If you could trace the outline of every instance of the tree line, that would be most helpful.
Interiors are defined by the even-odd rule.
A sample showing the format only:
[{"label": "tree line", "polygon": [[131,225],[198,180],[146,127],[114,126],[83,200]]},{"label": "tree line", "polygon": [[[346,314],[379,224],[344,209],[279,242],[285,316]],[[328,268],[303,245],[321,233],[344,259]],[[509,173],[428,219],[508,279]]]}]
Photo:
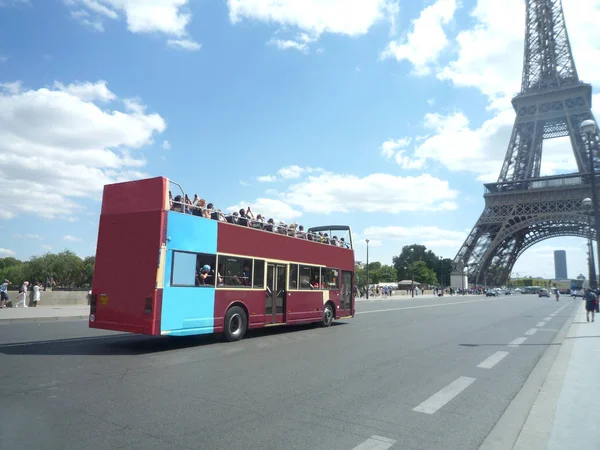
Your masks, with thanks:
[{"label": "tree line", "polygon": [[[449,286],[453,260],[452,259],[440,257],[423,245],[412,244],[403,247],[401,253],[397,256],[393,257],[393,265],[383,265],[379,262],[369,262],[369,284],[388,283],[393,283],[405,280],[413,280],[420,283],[435,286]],[[355,281],[358,286],[365,286],[367,279],[367,269],[366,265],[355,265]]]},{"label": "tree line", "polygon": [[93,272],[95,261],[95,256],[89,256],[82,259],[71,251],[67,250],[59,253],[47,253],[41,256],[34,256],[28,261],[21,261],[12,257],[0,258],[0,281],[7,279],[15,286],[20,286],[24,281],[50,283],[58,287],[65,287],[70,288],[91,286]]}]

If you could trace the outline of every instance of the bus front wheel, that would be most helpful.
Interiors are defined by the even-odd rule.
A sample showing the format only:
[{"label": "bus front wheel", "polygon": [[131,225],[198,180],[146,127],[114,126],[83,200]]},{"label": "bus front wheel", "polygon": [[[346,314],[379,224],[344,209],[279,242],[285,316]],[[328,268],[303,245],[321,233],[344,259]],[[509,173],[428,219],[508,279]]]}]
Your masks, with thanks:
[{"label": "bus front wheel", "polygon": [[234,306],[228,310],[225,317],[224,330],[224,335],[227,341],[231,342],[241,340],[247,329],[247,317],[245,312],[240,306]]},{"label": "bus front wheel", "polygon": [[330,303],[326,304],[323,310],[323,315],[322,319],[321,324],[324,327],[328,327],[332,324],[334,317],[334,312],[332,307]]}]

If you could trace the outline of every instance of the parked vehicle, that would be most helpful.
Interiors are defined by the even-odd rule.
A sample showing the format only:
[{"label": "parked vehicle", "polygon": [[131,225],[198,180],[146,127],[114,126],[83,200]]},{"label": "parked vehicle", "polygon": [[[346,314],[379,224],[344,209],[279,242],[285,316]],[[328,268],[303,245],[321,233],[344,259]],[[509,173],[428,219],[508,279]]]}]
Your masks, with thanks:
[{"label": "parked vehicle", "polygon": [[542,289],[538,291],[538,297],[550,297],[550,295],[547,289]]}]

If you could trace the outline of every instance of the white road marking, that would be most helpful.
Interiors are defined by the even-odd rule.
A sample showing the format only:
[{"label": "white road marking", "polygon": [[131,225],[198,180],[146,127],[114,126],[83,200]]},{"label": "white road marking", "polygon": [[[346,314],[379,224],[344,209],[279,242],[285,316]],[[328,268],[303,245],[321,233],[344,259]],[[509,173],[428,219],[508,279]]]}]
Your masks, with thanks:
[{"label": "white road marking", "polygon": [[493,368],[495,365],[508,355],[509,355],[509,352],[501,351],[497,351],[497,352],[493,354],[482,362],[477,366],[478,368],[489,369]]},{"label": "white road marking", "polygon": [[546,325],[546,322],[545,321],[541,321],[543,322],[539,322],[537,325],[536,323],[536,327],[540,328]]},{"label": "white road marking", "polygon": [[450,384],[413,409],[413,411],[429,414],[433,414],[449,402],[475,381],[475,378],[461,376]]},{"label": "white road marking", "polygon": [[532,328],[528,330],[524,333],[524,335],[529,336],[531,336],[537,332],[539,330],[536,328]]},{"label": "white road marking", "polygon": [[488,302],[491,300],[470,300],[472,301],[467,301],[448,303],[441,304],[423,305],[412,306],[395,308],[376,310],[356,312],[355,315],[362,314],[374,313],[383,312],[388,312],[392,311],[405,310],[436,307],[455,305],[473,303],[484,302]]},{"label": "white road marking", "polygon": [[515,339],[508,344],[509,347],[517,347],[521,344],[526,341],[527,338],[525,337],[520,337]]},{"label": "white road marking", "polygon": [[552,317],[549,316],[543,319],[543,320],[547,322],[551,320]]},{"label": "white road marking", "polygon": [[372,436],[351,450],[386,450],[396,443],[398,441],[391,439],[375,435]]}]

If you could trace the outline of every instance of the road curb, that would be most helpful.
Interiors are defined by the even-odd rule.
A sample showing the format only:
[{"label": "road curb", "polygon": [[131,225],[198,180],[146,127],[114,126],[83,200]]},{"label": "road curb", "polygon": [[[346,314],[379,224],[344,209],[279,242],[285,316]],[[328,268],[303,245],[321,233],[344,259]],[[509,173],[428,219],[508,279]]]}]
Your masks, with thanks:
[{"label": "road curb", "polygon": [[[551,344],[545,351],[535,366],[521,389],[506,409],[490,433],[480,446],[478,450],[492,450],[525,449],[530,450],[545,449],[552,427],[556,406],[572,350],[572,345],[562,345],[575,317],[575,310],[582,305],[575,300],[576,304],[571,309],[570,316],[561,327]],[[533,420],[534,411],[538,416],[541,408],[544,413],[544,420]],[[541,401],[540,409],[535,405]],[[534,427],[532,421],[536,422]]]},{"label": "road curb", "polygon": [[16,323],[21,322],[50,322],[70,320],[79,320],[88,319],[89,315],[79,315],[75,316],[58,316],[48,317],[26,318],[4,318],[0,319],[0,324]]}]

